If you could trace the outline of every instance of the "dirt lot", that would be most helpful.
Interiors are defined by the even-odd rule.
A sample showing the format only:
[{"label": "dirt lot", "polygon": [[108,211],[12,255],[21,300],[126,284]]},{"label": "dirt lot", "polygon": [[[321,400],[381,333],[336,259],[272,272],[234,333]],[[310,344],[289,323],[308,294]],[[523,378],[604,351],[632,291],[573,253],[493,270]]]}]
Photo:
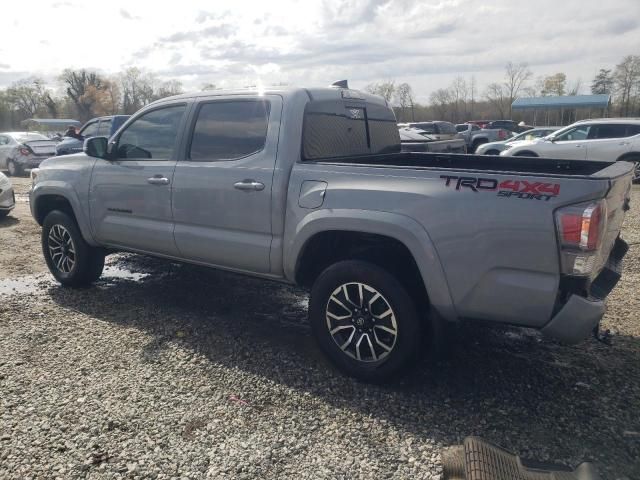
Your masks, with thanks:
[{"label": "dirt lot", "polygon": [[110,257],[104,277],[91,289],[64,290],[50,280],[40,253],[39,229],[28,213],[28,179],[17,179],[18,207],[0,226],[0,478],[345,478],[439,478],[441,448],[458,443],[468,434],[480,435],[528,457],[574,465],[583,460],[593,460],[607,479],[640,479],[640,189],[636,186],[624,233],[631,246],[623,279],[611,296],[604,326],[613,332],[611,346],[591,339],[571,348],[555,344],[532,332],[466,325],[446,358],[435,366],[423,365],[400,383],[384,387],[364,385],[338,375],[316,351],[306,320],[306,295],[295,289],[233,275],[131,255]]}]

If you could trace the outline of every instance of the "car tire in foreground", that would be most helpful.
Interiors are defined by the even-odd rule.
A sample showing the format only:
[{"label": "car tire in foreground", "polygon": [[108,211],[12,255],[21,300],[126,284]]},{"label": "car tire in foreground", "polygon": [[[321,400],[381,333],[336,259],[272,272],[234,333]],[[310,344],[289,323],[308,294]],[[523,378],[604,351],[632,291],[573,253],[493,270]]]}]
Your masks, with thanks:
[{"label": "car tire in foreground", "polygon": [[104,251],[90,246],[84,239],[81,234],[74,218],[66,212],[55,210],[47,215],[43,223],[41,242],[44,256],[49,269],[53,276],[64,286],[78,287],[89,285],[100,277],[104,266]]},{"label": "car tire in foreground", "polygon": [[322,272],[313,285],[309,307],[309,317],[314,336],[322,350],[341,371],[360,380],[376,383],[387,381],[407,371],[416,360],[423,346],[422,326],[415,303],[400,282],[390,273],[374,264],[363,261],[342,261],[332,265]]}]

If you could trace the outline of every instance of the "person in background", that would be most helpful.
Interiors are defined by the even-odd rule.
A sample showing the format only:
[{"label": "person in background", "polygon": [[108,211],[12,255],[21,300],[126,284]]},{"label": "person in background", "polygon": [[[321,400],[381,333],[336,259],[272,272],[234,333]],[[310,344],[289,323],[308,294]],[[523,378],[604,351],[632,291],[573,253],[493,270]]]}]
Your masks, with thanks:
[{"label": "person in background", "polygon": [[84,140],[83,136],[78,133],[76,127],[72,125],[69,125],[64,135],[65,136],[75,138],[79,140]]}]

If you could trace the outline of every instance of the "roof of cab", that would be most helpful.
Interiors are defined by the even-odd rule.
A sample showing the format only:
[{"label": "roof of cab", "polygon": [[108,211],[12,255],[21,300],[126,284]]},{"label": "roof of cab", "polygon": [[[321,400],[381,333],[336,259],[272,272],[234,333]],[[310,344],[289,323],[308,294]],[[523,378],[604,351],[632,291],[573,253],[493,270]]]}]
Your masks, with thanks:
[{"label": "roof of cab", "polygon": [[[222,96],[250,96],[276,94],[285,98],[302,94],[307,95],[310,100],[326,100],[348,98],[343,97],[342,91],[350,92],[352,95],[357,94],[357,99],[372,103],[386,106],[387,102],[384,98],[354,89],[347,89],[335,87],[306,88],[296,87],[287,87],[278,86],[261,88],[254,87],[241,89],[219,90],[207,90],[199,92],[192,92],[164,98],[153,102],[151,105],[163,103],[170,101],[191,99],[196,98]],[[353,95],[351,99],[356,99]]]}]

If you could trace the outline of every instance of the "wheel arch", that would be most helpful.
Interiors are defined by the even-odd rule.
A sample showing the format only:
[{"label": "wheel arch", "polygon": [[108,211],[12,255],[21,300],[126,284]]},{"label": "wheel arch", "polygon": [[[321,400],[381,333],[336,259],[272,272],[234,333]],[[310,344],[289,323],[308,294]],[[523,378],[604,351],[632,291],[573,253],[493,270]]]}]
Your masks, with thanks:
[{"label": "wheel arch", "polygon": [[628,161],[632,159],[634,159],[634,161],[640,161],[640,151],[630,151],[632,152],[627,152],[623,154],[616,159],[616,161]]},{"label": "wheel arch", "polygon": [[[408,216],[388,212],[353,210],[320,210],[307,215],[299,224],[290,242],[285,242],[285,275],[297,284],[308,285],[324,268],[337,261],[349,259],[368,260],[399,275],[398,268],[402,267],[406,269],[400,279],[407,287],[407,280],[413,278],[413,273],[417,274],[417,281],[407,289],[415,294],[421,287],[432,308],[438,311],[443,318],[453,321],[457,319],[452,299],[443,269],[433,243],[424,228],[417,222]],[[382,253],[392,254],[385,257]],[[339,248],[347,248],[341,252]]]},{"label": "wheel arch", "polygon": [[67,188],[55,187],[50,187],[44,188],[36,186],[32,192],[30,200],[32,215],[39,225],[42,225],[47,214],[54,210],[62,210],[72,215],[76,222],[84,239],[91,245],[96,245],[86,217],[82,213],[79,200],[74,191]]}]

